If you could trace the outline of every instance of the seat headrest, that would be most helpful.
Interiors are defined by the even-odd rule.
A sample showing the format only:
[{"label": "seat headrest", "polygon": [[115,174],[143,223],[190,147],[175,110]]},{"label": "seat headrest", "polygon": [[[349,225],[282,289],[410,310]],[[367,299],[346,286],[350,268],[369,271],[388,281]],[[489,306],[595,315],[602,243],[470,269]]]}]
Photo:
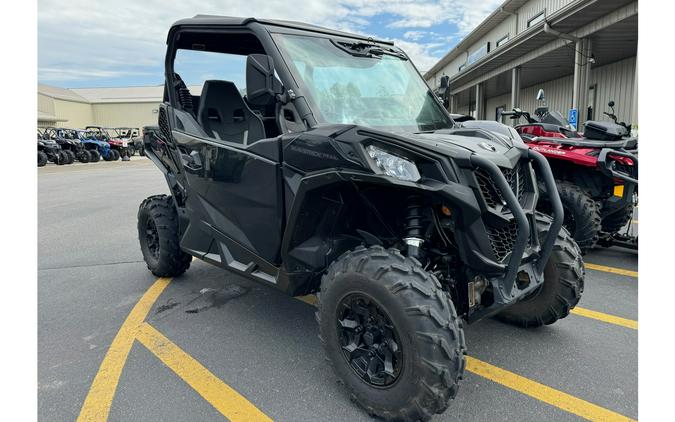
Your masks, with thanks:
[{"label": "seat headrest", "polygon": [[202,103],[205,99],[212,98],[219,96],[223,96],[227,98],[237,97],[242,98],[236,86],[233,82],[229,81],[217,80],[208,80],[204,82],[201,95],[201,99]]}]

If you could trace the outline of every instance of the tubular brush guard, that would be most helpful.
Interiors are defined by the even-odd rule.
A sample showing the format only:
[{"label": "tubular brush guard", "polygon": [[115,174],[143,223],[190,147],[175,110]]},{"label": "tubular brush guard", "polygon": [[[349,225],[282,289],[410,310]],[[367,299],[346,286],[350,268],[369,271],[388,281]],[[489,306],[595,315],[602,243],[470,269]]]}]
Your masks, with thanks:
[{"label": "tubular brush guard", "polygon": [[[554,178],[548,162],[542,154],[530,149],[523,152],[524,158],[532,160],[538,169],[538,173],[543,179],[550,197],[553,220],[548,235],[541,246],[539,254],[533,265],[525,265],[521,267],[521,261],[531,235],[536,233],[531,233],[531,226],[525,213],[501,171],[493,162],[481,156],[473,155],[471,161],[473,165],[486,171],[496,183],[507,205],[513,214],[517,225],[517,237],[503,276],[489,279],[493,287],[495,304],[501,305],[478,311],[469,316],[471,320],[483,318],[497,312],[504,306],[517,301],[533,291],[543,283],[544,277],[544,269],[552,251],[557,235],[562,228],[564,213],[561,201],[558,195]],[[532,282],[522,289],[516,284],[516,278],[520,270],[526,272]]]}]

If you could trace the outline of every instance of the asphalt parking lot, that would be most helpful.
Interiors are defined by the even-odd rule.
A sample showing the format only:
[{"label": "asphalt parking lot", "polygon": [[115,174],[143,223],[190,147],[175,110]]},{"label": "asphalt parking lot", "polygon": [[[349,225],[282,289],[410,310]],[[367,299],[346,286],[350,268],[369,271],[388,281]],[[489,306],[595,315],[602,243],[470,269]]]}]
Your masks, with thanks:
[{"label": "asphalt parking lot", "polygon": [[[132,161],[60,166],[49,165],[38,170],[39,235],[38,282],[38,411],[40,420],[105,420],[115,421],[258,420],[295,421],[366,421],[372,419],[351,402],[324,359],[310,297],[301,301],[196,260],[184,275],[172,280],[156,278],[147,270],[141,256],[135,228],[138,205],[149,194],[169,193],[161,173],[145,157],[133,157]],[[587,272],[585,292],[576,313],[552,326],[523,330],[489,319],[465,328],[469,351],[468,370],[457,397],[445,414],[435,417],[433,421],[513,421],[630,420],[638,417],[638,281],[638,253],[614,248],[586,254]]]}]

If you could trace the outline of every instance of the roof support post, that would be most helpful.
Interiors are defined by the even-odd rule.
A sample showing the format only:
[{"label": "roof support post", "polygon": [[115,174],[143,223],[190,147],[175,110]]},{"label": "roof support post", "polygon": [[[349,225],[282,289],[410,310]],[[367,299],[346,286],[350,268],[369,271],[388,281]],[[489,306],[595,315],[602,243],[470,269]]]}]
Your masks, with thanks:
[{"label": "roof support post", "polygon": [[520,107],[520,92],[521,84],[520,86],[521,74],[521,67],[517,66],[512,69],[511,98],[511,108],[515,108]]},{"label": "roof support post", "polygon": [[572,108],[577,109],[577,130],[581,130],[586,119],[591,65],[591,40],[587,38],[576,40],[575,47],[574,80],[574,86]]},{"label": "roof support post", "polygon": [[480,83],[476,84],[475,89],[475,102],[476,106],[475,119],[478,120],[484,120],[484,111],[485,107],[484,100],[484,83]]},{"label": "roof support post", "polygon": [[638,128],[638,68],[639,46],[638,48],[638,54],[636,54],[635,69],[634,80],[632,104],[632,108],[631,125],[632,125],[631,136],[637,136]]}]

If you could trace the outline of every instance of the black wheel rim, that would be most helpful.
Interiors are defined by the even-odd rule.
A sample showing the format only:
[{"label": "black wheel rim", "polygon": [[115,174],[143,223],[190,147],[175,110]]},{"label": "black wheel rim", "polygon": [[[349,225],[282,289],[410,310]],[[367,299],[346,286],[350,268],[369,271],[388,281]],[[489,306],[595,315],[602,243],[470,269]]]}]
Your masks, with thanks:
[{"label": "black wheel rim", "polygon": [[355,293],[345,296],[338,305],[337,312],[337,324],[338,337],[343,354],[348,364],[361,379],[369,385],[378,388],[389,388],[399,379],[403,365],[403,356],[399,335],[389,317],[381,306],[372,299],[362,294]]},{"label": "black wheel rim", "polygon": [[158,234],[156,226],[152,219],[148,219],[146,225],[146,242],[148,250],[154,259],[159,259],[159,251],[160,247]]},{"label": "black wheel rim", "polygon": [[573,237],[576,232],[576,225],[577,227],[576,219],[572,211],[567,207],[563,205],[564,216],[563,221],[563,225]]}]

